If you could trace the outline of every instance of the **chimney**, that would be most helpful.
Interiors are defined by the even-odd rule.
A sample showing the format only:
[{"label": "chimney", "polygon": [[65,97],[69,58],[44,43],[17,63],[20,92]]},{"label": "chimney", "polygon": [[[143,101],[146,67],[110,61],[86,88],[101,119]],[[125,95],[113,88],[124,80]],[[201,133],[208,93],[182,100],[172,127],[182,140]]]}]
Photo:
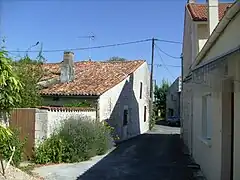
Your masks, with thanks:
[{"label": "chimney", "polygon": [[74,53],[72,52],[64,52],[63,60],[61,64],[61,69],[60,80],[62,83],[66,82],[70,82],[74,80]]},{"label": "chimney", "polygon": [[211,35],[217,25],[219,21],[218,7],[219,3],[218,5],[218,0],[207,0],[208,6],[208,21],[209,31],[209,35]]}]

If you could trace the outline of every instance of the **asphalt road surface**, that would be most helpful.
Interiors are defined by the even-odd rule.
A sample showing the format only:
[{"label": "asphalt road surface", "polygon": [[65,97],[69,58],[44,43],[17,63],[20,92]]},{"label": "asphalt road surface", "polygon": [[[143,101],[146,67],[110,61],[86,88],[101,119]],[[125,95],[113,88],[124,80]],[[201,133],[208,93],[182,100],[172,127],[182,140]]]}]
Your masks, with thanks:
[{"label": "asphalt road surface", "polygon": [[203,179],[193,177],[199,170],[188,167],[192,162],[191,158],[183,152],[184,146],[182,141],[179,136],[180,128],[176,127],[171,127],[163,125],[156,125],[153,130],[146,134],[141,135],[130,140],[121,143],[111,152],[103,157],[98,157],[94,158],[90,161],[83,162],[72,164],[63,164],[51,166],[47,166],[35,170],[47,180],[115,180],[196,180]]},{"label": "asphalt road surface", "polygon": [[154,129],[147,134],[142,135],[135,138],[127,141],[121,144],[111,153],[82,175],[78,177],[78,180],[139,180],[194,180],[197,179],[193,177],[194,172],[195,171],[187,166],[192,163],[190,158],[184,154],[183,149],[183,144],[179,136],[180,128],[176,127],[172,127],[161,125],[156,125]]}]

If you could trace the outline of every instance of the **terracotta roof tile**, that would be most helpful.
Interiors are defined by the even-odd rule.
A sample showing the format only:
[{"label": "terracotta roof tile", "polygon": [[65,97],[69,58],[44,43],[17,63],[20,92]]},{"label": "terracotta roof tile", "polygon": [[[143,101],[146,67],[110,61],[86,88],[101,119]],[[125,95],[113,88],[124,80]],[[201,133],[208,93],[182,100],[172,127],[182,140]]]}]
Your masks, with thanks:
[{"label": "terracotta roof tile", "polygon": [[95,108],[89,107],[58,107],[42,106],[38,106],[37,108],[41,109],[45,109],[51,111],[95,111]]},{"label": "terracotta roof tile", "polygon": [[[74,63],[75,73],[75,77],[74,81],[67,83],[61,83],[55,84],[45,89],[42,89],[41,92],[42,95],[99,95],[103,93],[114,86],[119,83],[123,80],[130,74],[135,71],[135,70],[146,61],[140,60],[135,61],[113,62],[92,62],[94,61],[76,62]],[[56,63],[54,64],[44,64],[43,66],[46,71],[51,73],[48,73],[44,79],[50,78],[51,74],[57,75],[55,74],[60,74],[60,63]]]},{"label": "terracotta roof tile", "polygon": [[[188,9],[191,15],[193,20],[196,21],[207,21],[208,17],[208,15],[207,4],[201,4],[189,3],[187,6]],[[225,13],[225,12],[229,6],[230,7],[233,4],[231,3],[219,3],[219,20],[221,20]]]}]

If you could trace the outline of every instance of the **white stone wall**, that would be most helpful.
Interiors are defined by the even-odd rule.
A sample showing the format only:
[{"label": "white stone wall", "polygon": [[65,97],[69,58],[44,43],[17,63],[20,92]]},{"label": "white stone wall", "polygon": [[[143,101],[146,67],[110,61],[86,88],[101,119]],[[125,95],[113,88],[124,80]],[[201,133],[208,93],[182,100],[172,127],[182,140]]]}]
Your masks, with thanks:
[{"label": "white stone wall", "polygon": [[84,117],[89,117],[89,119],[94,120],[96,119],[96,111],[71,111],[67,110],[63,111],[55,111],[43,109],[38,109],[36,110],[35,119],[35,145],[37,146],[40,141],[41,143],[43,139],[50,137],[51,134],[53,133],[54,129],[58,128],[61,123],[62,122],[67,119],[71,117],[77,118]]},{"label": "white stone wall", "polygon": [[47,129],[48,127],[47,137],[51,137],[50,136],[56,128],[60,127],[59,126],[63,121],[72,117],[77,119],[78,118],[84,117],[88,117],[92,120],[95,120],[96,118],[96,111],[48,111],[48,123]]},{"label": "white stone wall", "polygon": [[[124,80],[118,84],[101,95],[99,99],[100,113],[99,111],[100,121],[111,119],[112,126],[114,126],[117,134],[121,140],[129,138],[146,132],[149,128],[149,108],[150,86],[150,75],[146,61],[135,71]],[[129,122],[127,126],[127,137],[123,137],[124,132],[123,127],[123,116],[124,106],[128,106],[129,114]],[[144,106],[148,107],[147,108],[146,122],[144,122]],[[142,97],[140,100],[140,81],[143,85],[142,93]]]},{"label": "white stone wall", "polygon": [[48,110],[46,110],[36,109],[35,120],[35,146],[39,145],[37,144],[41,142],[43,142],[41,141],[47,137],[48,123]]},{"label": "white stone wall", "polygon": [[[224,71],[220,69],[220,66],[217,66],[215,70],[209,72],[210,75],[205,77],[205,81],[211,81],[211,85],[207,91],[206,87],[202,84],[196,85],[192,89],[194,93],[193,104],[193,123],[192,127],[193,149],[193,156],[196,161],[201,167],[204,174],[208,180],[217,180],[221,179],[222,172],[223,170],[221,166],[223,154],[222,150],[225,145],[226,144],[222,144],[223,134],[223,123],[226,123],[226,118],[222,112],[226,112],[226,109],[224,109],[223,93],[223,87],[226,88],[221,84],[227,79],[232,79],[234,86],[234,157],[234,165],[233,180],[240,180],[240,173],[239,169],[240,163],[240,145],[238,137],[239,137],[240,123],[239,124],[240,115],[239,110],[240,88],[239,83],[240,75],[239,71],[240,67],[239,58],[240,60],[240,54],[239,52],[234,55],[229,56],[224,59],[228,62],[228,74],[223,74]],[[237,28],[240,24],[240,12],[232,20],[227,27],[222,33],[217,40],[215,44],[211,47],[201,63],[204,63],[218,57],[232,49],[239,47],[240,35]],[[212,92],[212,101],[213,107],[211,108],[213,116],[212,121],[213,126],[212,129],[212,137],[210,142],[208,143],[201,138],[202,107],[202,102],[201,97],[206,91]],[[231,119],[228,119],[230,124]]]}]

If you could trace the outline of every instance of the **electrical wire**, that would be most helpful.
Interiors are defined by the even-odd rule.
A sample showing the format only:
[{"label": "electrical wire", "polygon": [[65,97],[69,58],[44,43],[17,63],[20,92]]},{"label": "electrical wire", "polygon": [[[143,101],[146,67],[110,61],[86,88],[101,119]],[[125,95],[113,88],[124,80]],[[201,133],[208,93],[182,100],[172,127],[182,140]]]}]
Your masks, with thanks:
[{"label": "electrical wire", "polygon": [[[126,42],[114,44],[105,45],[90,47],[75,48],[63,49],[47,50],[42,50],[42,52],[56,52],[71,51],[85,50],[94,49],[104,48],[111,47],[120,46],[124,45],[135,44],[144,42],[151,41],[151,39],[143,39],[145,40],[140,40],[136,41]],[[8,52],[27,52],[22,50],[15,51],[17,50],[8,50]],[[27,51],[30,52],[40,52],[36,50],[29,50],[31,51]]]},{"label": "electrical wire", "polygon": [[179,57],[173,56],[164,51],[155,43],[155,45],[159,50],[160,51],[166,55],[174,59],[181,59],[181,57]]},{"label": "electrical wire", "polygon": [[178,44],[184,44],[182,42],[174,41],[167,40],[155,39],[156,41],[169,43]]},{"label": "electrical wire", "polygon": [[[165,63],[159,51],[157,51],[157,53],[159,57],[162,62],[163,66],[168,72],[172,77],[174,80],[174,76],[173,75],[168,68]],[[159,50],[158,48],[157,50]],[[156,47],[156,46],[155,45],[155,47]]]},{"label": "electrical wire", "polygon": [[[141,43],[149,41],[152,41],[152,39],[143,39],[145,40],[140,40],[127,42],[112,44],[104,45],[89,47],[72,48],[65,49],[61,49],[45,50],[41,51],[47,53],[51,52],[55,52],[72,51],[76,51],[83,50],[96,49],[112,47],[119,46],[134,44]],[[28,52],[40,52],[37,50],[28,50],[30,51],[22,50],[8,50],[8,52],[18,52],[16,53],[25,52],[23,53]],[[181,44],[180,42],[172,41],[168,40],[154,39],[154,40],[163,42],[168,43],[174,43]]]},{"label": "electrical wire", "polygon": [[[172,65],[166,64],[164,65],[170,67],[174,67],[178,68],[182,66],[176,65]],[[154,66],[160,67],[165,66],[162,64],[154,64]],[[147,64],[150,65],[152,64]]]}]

